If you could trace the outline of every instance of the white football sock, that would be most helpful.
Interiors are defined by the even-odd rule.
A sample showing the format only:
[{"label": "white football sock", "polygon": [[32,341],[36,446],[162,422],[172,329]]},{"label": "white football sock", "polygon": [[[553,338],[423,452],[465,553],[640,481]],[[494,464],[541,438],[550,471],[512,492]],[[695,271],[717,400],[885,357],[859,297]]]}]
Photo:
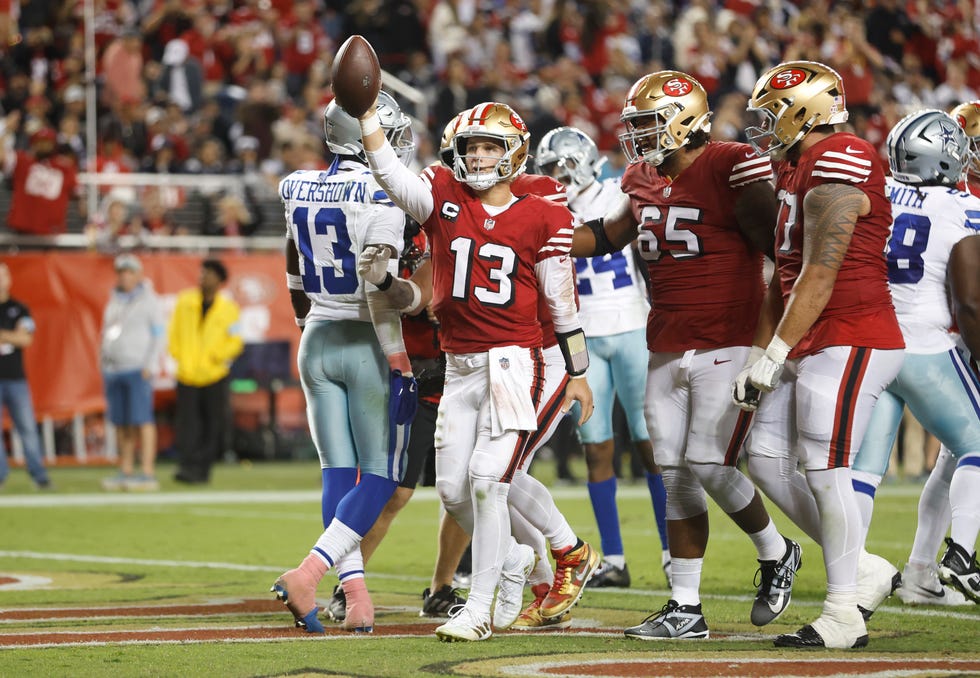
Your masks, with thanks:
[{"label": "white football sock", "polygon": [[700,605],[699,589],[703,562],[703,558],[672,558],[672,598],[680,605]]},{"label": "white football sock", "polygon": [[561,551],[574,546],[577,542],[577,537],[565,518],[558,509],[548,488],[531,476],[519,470],[513,477],[508,501],[527,521],[541,532],[547,540],[552,550]]},{"label": "white football sock", "polygon": [[538,530],[518,511],[511,504],[510,509],[511,531],[518,543],[529,545],[534,549],[538,557],[538,561],[527,581],[533,586],[542,583],[552,583],[554,576],[549,557],[548,546],[543,534]]},{"label": "white football sock", "polygon": [[[950,484],[949,497],[951,509],[951,528],[950,535],[953,541],[969,553],[973,553],[976,549],[977,536],[980,531],[980,466],[958,463]],[[979,455],[969,455],[969,459],[976,460]]]},{"label": "white football sock", "polygon": [[[861,517],[861,545],[865,544],[873,514],[874,502],[874,495],[860,489],[855,489],[855,495]],[[882,479],[879,475],[852,469],[851,473],[853,486],[855,481],[870,487],[874,493],[879,486]]]},{"label": "white football sock", "polygon": [[772,457],[757,455],[750,455],[747,462],[749,473],[761,491],[795,523],[805,533],[818,544],[821,542],[820,518],[816,503],[806,478],[798,469],[797,459],[793,456],[785,457]]},{"label": "white football sock", "polygon": [[773,521],[770,519],[767,525],[763,530],[748,535],[753,542],[757,549],[758,555],[758,559],[762,561],[777,561],[785,555],[787,546],[785,540],[776,527]]},{"label": "white football sock", "polygon": [[338,577],[341,582],[349,579],[364,578],[364,566],[362,554],[359,546],[356,546],[353,550],[338,560],[335,567]]},{"label": "white football sock", "polygon": [[807,471],[807,478],[820,513],[823,555],[827,574],[828,590],[843,594],[855,592],[857,587],[857,567],[861,546],[861,519],[851,480],[850,468],[842,467],[833,469]]},{"label": "white football sock", "polygon": [[334,517],[330,524],[317,541],[314,548],[316,553],[325,559],[328,565],[335,565],[341,558],[349,553],[360,543],[361,535]]},{"label": "white football sock", "polygon": [[953,473],[956,469],[956,460],[944,445],[937,459],[936,463],[925,484],[918,505],[918,520],[912,548],[909,558],[909,563],[924,565],[935,565],[939,551],[950,524],[951,511],[949,497],[950,485]]},{"label": "white football sock", "polygon": [[514,544],[511,529],[507,500],[510,484],[495,481],[472,478],[471,482],[474,508],[474,516],[472,540],[472,561],[471,586],[467,606],[472,612],[489,615],[500,574],[502,561]]}]

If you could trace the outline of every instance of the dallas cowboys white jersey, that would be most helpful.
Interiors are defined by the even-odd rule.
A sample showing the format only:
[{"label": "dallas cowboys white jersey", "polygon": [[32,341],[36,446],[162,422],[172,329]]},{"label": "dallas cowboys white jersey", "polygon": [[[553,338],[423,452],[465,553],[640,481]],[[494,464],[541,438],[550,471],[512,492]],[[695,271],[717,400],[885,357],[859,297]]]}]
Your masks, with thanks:
[{"label": "dallas cowboys white jersey", "polygon": [[366,166],[350,160],[336,161],[325,171],[298,170],[284,178],[279,185],[279,194],[284,206],[287,225],[287,238],[294,242],[298,252],[304,291],[312,302],[307,320],[327,319],[336,320],[348,319],[370,322],[364,286],[355,272],[358,254],[368,244],[387,244],[401,252],[404,226],[404,213],[389,199]]},{"label": "dallas cowboys white jersey", "polygon": [[886,188],[892,207],[893,223],[887,249],[889,284],[894,305],[908,353],[927,354],[946,352],[954,347],[954,338],[948,333],[953,323],[946,288],[947,263],[953,246],[963,238],[980,233],[980,198],[949,187],[933,186],[916,188],[887,178]]},{"label": "dallas cowboys white jersey", "polygon": [[[636,268],[630,245],[618,252],[600,256],[575,258],[580,307],[579,315],[585,334],[589,337],[607,336],[631,331],[645,327],[650,308],[643,281]],[[623,197],[618,179],[607,179],[601,182],[595,181],[579,193],[569,195],[569,209],[583,222],[602,217]]]}]

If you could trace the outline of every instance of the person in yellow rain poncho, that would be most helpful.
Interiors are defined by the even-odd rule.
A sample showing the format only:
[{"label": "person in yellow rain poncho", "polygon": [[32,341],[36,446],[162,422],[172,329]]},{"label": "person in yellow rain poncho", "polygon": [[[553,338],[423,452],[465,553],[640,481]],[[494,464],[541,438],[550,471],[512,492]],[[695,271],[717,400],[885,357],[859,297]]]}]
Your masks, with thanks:
[{"label": "person in yellow rain poncho", "polygon": [[178,464],[175,480],[185,483],[208,483],[212,464],[223,450],[229,417],[229,371],[232,363],[244,348],[238,325],[240,307],[229,297],[219,291],[228,278],[227,269],[219,260],[207,259],[202,264],[199,286],[179,293],[169,329],[169,351],[177,362],[177,397],[175,429]]}]

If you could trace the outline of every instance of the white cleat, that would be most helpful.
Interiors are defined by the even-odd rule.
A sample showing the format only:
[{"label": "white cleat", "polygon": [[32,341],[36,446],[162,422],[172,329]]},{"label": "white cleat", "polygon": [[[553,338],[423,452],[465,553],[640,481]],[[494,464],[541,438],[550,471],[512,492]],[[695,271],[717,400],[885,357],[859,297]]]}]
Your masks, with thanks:
[{"label": "white cleat", "polygon": [[492,636],[491,622],[489,614],[481,615],[472,612],[468,606],[462,606],[447,622],[436,628],[435,633],[438,639],[445,642],[469,642],[487,640]]},{"label": "white cleat", "polygon": [[528,577],[537,563],[537,556],[532,547],[525,545],[517,544],[509,552],[502,565],[499,583],[493,615],[493,626],[499,630],[504,630],[512,626],[522,612],[523,606],[523,592]]},{"label": "white cleat", "polygon": [[901,585],[901,574],[893,565],[883,558],[862,550],[858,560],[857,583],[857,605],[865,621],[869,620],[881,603],[895,591]]},{"label": "white cleat", "polygon": [[961,592],[940,582],[936,564],[921,565],[909,563],[905,566],[902,576],[902,583],[895,593],[904,603],[912,605],[965,606],[973,604]]}]

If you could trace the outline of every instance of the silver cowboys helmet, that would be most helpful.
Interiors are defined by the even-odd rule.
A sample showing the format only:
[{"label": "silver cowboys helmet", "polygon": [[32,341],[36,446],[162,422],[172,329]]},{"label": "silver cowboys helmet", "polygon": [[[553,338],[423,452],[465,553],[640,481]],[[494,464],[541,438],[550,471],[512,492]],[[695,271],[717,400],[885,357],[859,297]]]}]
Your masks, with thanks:
[{"label": "silver cowboys helmet", "polygon": [[596,178],[602,163],[595,143],[585,132],[573,127],[564,126],[549,131],[542,139],[538,146],[535,159],[539,173],[555,178],[564,184],[580,190],[591,184]]},{"label": "silver cowboys helmet", "polygon": [[[366,163],[366,158],[361,140],[361,130],[359,121],[348,114],[333,100],[324,111],[324,131],[326,144],[333,153],[340,155],[352,155]],[[410,163],[415,151],[415,147],[410,118],[402,112],[394,98],[382,90],[378,95],[377,110],[382,129],[402,163],[406,165]]]},{"label": "silver cowboys helmet", "polygon": [[886,142],[891,173],[894,178],[903,183],[915,185],[957,185],[970,159],[969,140],[966,133],[953,117],[942,111],[927,109],[910,114],[898,122],[889,133]]}]

